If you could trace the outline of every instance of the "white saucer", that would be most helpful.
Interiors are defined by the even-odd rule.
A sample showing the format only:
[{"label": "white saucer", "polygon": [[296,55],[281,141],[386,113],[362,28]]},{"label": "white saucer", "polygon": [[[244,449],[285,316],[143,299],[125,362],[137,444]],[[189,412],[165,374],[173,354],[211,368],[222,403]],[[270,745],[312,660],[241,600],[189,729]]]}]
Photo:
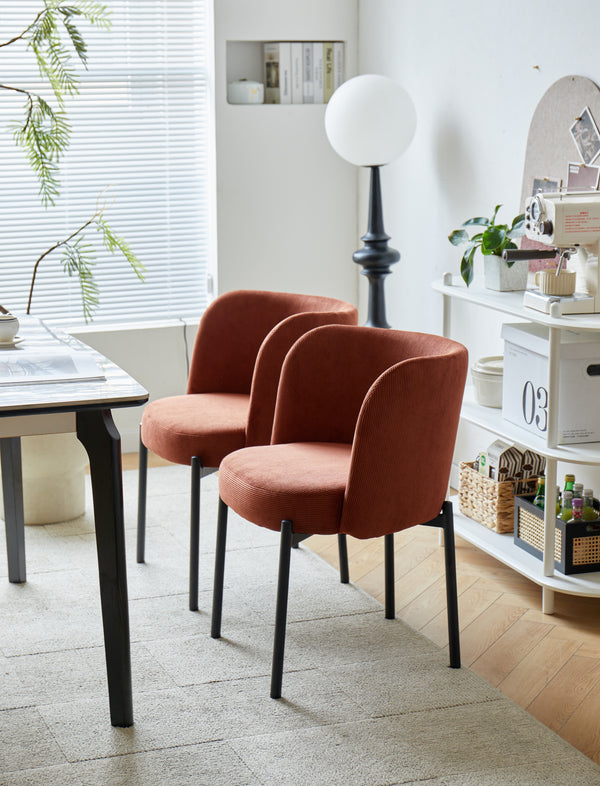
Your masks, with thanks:
[{"label": "white saucer", "polygon": [[20,343],[25,339],[23,337],[15,336],[13,340],[9,341],[0,341],[0,349],[11,348]]}]

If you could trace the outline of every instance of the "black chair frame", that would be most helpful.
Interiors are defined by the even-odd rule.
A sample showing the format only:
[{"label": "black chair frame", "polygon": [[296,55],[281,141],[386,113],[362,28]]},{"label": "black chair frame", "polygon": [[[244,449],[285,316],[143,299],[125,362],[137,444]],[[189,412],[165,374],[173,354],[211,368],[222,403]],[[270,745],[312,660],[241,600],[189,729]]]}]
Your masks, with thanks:
[{"label": "black chair frame", "polygon": [[[309,536],[293,532],[293,521],[283,519],[281,528],[274,640],[271,679],[271,698],[281,698],[287,615],[291,554],[294,544]],[[441,528],[444,533],[445,565],[450,668],[461,667],[454,529],[452,503],[445,501],[438,517],[422,525]],[[220,638],[221,632],[228,506],[219,499],[211,633],[212,638]],[[394,533],[384,536],[385,604],[385,619],[395,619],[394,552]]]}]

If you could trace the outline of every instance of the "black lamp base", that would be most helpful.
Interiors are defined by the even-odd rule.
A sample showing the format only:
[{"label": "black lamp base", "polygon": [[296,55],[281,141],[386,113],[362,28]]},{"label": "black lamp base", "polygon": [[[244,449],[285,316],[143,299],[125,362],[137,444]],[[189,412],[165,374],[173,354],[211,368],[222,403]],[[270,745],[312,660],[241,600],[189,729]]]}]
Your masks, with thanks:
[{"label": "black lamp base", "polygon": [[396,250],[388,247],[389,236],[384,232],[379,166],[371,166],[369,220],[367,231],[361,238],[365,246],[353,253],[353,260],[363,267],[362,275],[366,276],[369,282],[368,317],[365,325],[370,327],[389,328],[386,318],[384,287],[385,277],[391,273],[390,266],[400,260],[400,253]]}]

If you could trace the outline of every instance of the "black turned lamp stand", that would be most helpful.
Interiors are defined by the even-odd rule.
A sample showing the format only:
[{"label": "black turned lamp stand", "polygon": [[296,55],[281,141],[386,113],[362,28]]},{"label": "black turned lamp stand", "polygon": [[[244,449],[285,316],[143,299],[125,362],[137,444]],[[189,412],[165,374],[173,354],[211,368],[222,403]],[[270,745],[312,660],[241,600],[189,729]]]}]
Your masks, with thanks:
[{"label": "black turned lamp stand", "polygon": [[[330,143],[338,155],[356,166],[365,166],[371,169],[368,229],[362,239],[364,246],[353,254],[353,261],[362,266],[369,283],[367,326],[375,328],[390,328],[386,318],[384,287],[386,276],[390,274],[392,265],[400,260],[400,253],[388,246],[389,237],[384,231],[380,178],[380,167],[393,161],[409,146],[416,128],[416,112],[411,99],[404,89],[388,78],[380,75],[361,75],[344,82],[334,93],[327,106],[325,114],[325,129]],[[394,580],[394,549],[393,534],[385,535],[385,617],[392,620],[395,615]]]},{"label": "black turned lamp stand", "polygon": [[368,316],[365,325],[370,327],[389,328],[386,317],[384,286],[386,276],[391,273],[390,266],[400,260],[400,252],[388,246],[389,237],[384,230],[379,166],[371,166],[369,214],[367,231],[361,238],[365,246],[353,253],[353,260],[363,267],[362,275],[366,276],[369,283],[368,306]]},{"label": "black turned lamp stand", "polygon": [[325,130],[331,146],[343,158],[355,166],[369,167],[371,171],[368,232],[361,238],[365,246],[353,254],[353,260],[364,268],[362,272],[369,281],[368,315],[365,325],[380,328],[390,328],[386,319],[384,289],[385,277],[391,273],[390,266],[400,260],[400,253],[388,246],[389,237],[384,231],[380,178],[380,168],[394,160],[405,151],[413,138],[416,126],[416,112],[411,98],[402,87],[386,76],[367,74],[348,79],[335,91],[328,103],[325,114]]}]

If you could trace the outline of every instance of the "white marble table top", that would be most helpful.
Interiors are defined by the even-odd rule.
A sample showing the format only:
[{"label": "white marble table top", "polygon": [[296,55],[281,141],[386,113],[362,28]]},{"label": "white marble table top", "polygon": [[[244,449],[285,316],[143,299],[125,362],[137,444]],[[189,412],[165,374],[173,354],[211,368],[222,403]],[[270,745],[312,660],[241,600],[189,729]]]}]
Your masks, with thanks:
[{"label": "white marble table top", "polygon": [[[31,317],[19,317],[20,325],[18,335],[21,340],[9,347],[0,347],[0,417],[12,416],[34,411],[71,411],[91,407],[113,408],[144,403],[148,397],[147,391],[123,370],[99,353],[75,338],[45,325],[41,320]],[[7,375],[2,370],[2,360],[37,358],[43,355],[64,354],[76,358],[93,359],[102,379],[83,379],[55,382],[50,381],[30,382],[17,381],[6,384]]]}]

